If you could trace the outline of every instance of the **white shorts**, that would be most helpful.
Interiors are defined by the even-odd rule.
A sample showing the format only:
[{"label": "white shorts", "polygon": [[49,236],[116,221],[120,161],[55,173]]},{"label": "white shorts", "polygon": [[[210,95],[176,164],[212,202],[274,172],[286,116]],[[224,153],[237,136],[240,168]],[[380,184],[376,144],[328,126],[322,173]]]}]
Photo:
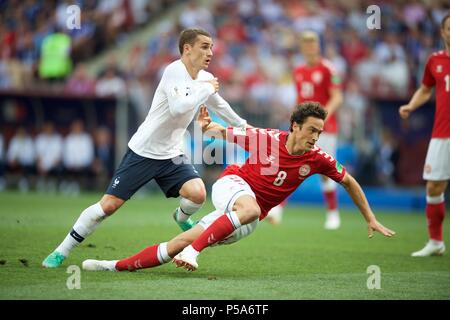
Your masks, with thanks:
[{"label": "white shorts", "polygon": [[[205,229],[210,225],[218,218],[222,215],[228,212],[231,212],[235,202],[240,196],[247,195],[251,196],[256,199],[256,196],[246,181],[236,175],[227,175],[216,181],[212,187],[212,201],[216,210],[202,218],[198,223]],[[237,228],[233,233],[223,240],[216,244],[231,244],[247,236],[255,230],[259,220],[257,218],[255,221]]]},{"label": "white shorts", "polygon": [[429,144],[423,172],[423,180],[437,181],[450,180],[450,138],[432,138]]},{"label": "white shorts", "polygon": [[327,133],[328,132],[323,132],[320,136],[318,141],[317,143],[320,148],[327,153],[334,157],[336,156],[337,144],[337,134]]}]

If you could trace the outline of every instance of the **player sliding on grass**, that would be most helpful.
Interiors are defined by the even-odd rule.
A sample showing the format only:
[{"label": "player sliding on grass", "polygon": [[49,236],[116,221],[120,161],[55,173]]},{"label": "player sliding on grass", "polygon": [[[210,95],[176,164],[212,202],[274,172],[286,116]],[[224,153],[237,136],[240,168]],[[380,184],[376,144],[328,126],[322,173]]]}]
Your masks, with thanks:
[{"label": "player sliding on grass", "polygon": [[181,197],[179,206],[174,213],[174,219],[183,230],[193,227],[190,216],[200,209],[206,197],[205,186],[198,173],[179,147],[185,132],[201,105],[206,104],[224,120],[234,126],[245,127],[246,121],[238,116],[224,99],[218,94],[219,82],[213,75],[205,71],[211,61],[213,41],[209,33],[200,29],[186,29],[180,33],[179,46],[181,58],[173,62],[166,67],[155,93],[148,116],[128,143],[128,150],[116,171],[105,194],[99,201],[83,211],[70,232],[63,241],[42,263],[43,267],[52,268],[60,266],[73,248],[77,246],[98,227],[103,220],[114,213],[144,185],[154,178],[167,197]]},{"label": "player sliding on grass", "polygon": [[212,201],[216,210],[202,218],[197,225],[167,242],[149,247],[135,255],[125,259],[109,261],[87,260],[83,261],[83,270],[109,270],[114,271],[133,270],[158,266],[173,259],[176,264],[190,270],[198,269],[197,256],[204,248],[216,244],[228,244],[238,241],[253,232],[259,221],[265,218],[269,210],[280,203],[294,191],[305,179],[314,174],[323,174],[342,184],[358,207],[367,222],[369,238],[373,236],[373,231],[377,231],[390,238],[396,233],[381,225],[376,219],[359,184],[336,160],[315,145],[322,131],[327,113],[318,102],[306,102],[297,106],[291,116],[291,126],[289,132],[267,129],[248,128],[244,130],[237,128],[225,128],[211,120],[205,107],[201,107],[198,119],[203,131],[208,134],[221,137],[230,142],[237,143],[248,151],[250,155],[245,164],[241,167],[234,165],[227,167],[212,189]]}]

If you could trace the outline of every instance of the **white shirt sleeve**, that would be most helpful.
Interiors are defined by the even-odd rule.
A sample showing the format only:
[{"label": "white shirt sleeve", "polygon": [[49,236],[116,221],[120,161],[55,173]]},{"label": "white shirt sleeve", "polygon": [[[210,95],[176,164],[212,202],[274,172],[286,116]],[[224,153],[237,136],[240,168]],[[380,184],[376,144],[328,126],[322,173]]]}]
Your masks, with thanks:
[{"label": "white shirt sleeve", "polygon": [[169,111],[173,116],[177,116],[186,112],[193,110],[203,103],[205,103],[209,96],[215,92],[214,86],[208,82],[202,81],[194,81],[186,82],[183,76],[177,72],[177,68],[167,68],[162,77],[161,82],[162,88],[168,99]]},{"label": "white shirt sleeve", "polygon": [[238,116],[236,112],[232,109],[228,102],[224,99],[217,93],[210,96],[206,103],[208,107],[209,107],[221,118],[225,121],[232,126],[237,127],[246,127],[247,121]]}]

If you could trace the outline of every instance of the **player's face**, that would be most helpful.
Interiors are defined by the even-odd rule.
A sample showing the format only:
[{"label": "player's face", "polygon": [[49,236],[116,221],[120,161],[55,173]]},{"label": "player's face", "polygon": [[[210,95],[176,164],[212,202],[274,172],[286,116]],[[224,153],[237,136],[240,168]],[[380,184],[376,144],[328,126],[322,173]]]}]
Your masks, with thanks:
[{"label": "player's face", "polygon": [[309,57],[314,57],[320,54],[320,49],[319,42],[315,40],[304,40],[301,42],[301,46],[300,46],[302,54],[304,55],[306,59]]},{"label": "player's face", "polygon": [[202,35],[198,35],[196,41],[193,46],[188,45],[188,51],[187,51],[190,62],[194,68],[199,69],[204,69],[208,68],[210,62],[213,54],[212,51],[213,44],[212,39],[206,36]]},{"label": "player's face", "polygon": [[293,126],[293,131],[295,135],[295,141],[299,148],[305,151],[310,151],[315,145],[319,138],[319,137],[323,130],[324,124],[324,120],[313,117],[308,117],[306,121],[300,126],[294,123]]},{"label": "player's face", "polygon": [[441,35],[448,49],[449,47],[450,49],[450,18],[447,18],[444,25],[444,28],[441,28]]}]

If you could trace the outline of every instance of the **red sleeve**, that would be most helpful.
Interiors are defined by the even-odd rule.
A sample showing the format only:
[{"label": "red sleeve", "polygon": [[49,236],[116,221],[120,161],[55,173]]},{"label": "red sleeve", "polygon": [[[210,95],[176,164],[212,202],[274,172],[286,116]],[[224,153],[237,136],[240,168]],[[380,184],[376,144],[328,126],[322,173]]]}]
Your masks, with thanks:
[{"label": "red sleeve", "polygon": [[422,82],[422,84],[426,86],[427,87],[431,87],[435,86],[435,79],[431,71],[432,63],[432,58],[431,56],[428,60],[426,65],[424,71]]},{"label": "red sleeve", "polygon": [[320,157],[321,161],[321,169],[319,173],[324,175],[330,178],[336,182],[339,183],[342,181],[345,175],[346,171],[345,167],[341,165],[338,161],[330,156],[329,157]]}]

